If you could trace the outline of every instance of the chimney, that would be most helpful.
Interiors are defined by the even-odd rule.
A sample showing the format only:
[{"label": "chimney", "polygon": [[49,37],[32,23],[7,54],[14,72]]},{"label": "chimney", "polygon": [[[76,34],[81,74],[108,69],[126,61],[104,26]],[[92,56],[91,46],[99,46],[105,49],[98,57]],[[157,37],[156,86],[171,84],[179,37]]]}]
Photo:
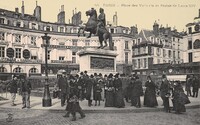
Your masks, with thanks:
[{"label": "chimney", "polygon": [[200,16],[200,8],[199,10],[199,18]]},{"label": "chimney", "polygon": [[36,8],[38,5],[37,0],[36,2]]},{"label": "chimney", "polygon": [[75,15],[77,12],[76,11],[76,7],[75,10]]},{"label": "chimney", "polygon": [[131,33],[130,34],[134,36],[137,34],[138,34],[138,30],[137,25],[136,26],[132,26],[131,29]]},{"label": "chimney", "polygon": [[74,9],[73,11],[73,16],[74,14]]},{"label": "chimney", "polygon": [[61,12],[65,11],[64,10],[64,5],[61,5]]},{"label": "chimney", "polygon": [[153,27],[153,32],[155,36],[156,34],[156,37],[159,33],[159,25],[155,20]]},{"label": "chimney", "polygon": [[22,5],[21,10],[22,17],[24,17],[25,10],[24,7],[24,1],[22,1]]},{"label": "chimney", "polygon": [[15,8],[15,12],[18,13],[19,13],[19,8]]}]

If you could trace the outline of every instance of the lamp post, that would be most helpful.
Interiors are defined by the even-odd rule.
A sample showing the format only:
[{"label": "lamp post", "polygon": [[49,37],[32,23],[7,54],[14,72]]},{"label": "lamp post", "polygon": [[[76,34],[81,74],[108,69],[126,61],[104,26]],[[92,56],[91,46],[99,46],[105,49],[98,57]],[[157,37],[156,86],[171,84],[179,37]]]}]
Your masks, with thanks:
[{"label": "lamp post", "polygon": [[47,48],[49,44],[49,41],[51,37],[46,35],[48,34],[46,32],[44,36],[42,36],[43,42],[45,49],[45,84],[44,93],[42,101],[42,106],[44,107],[48,107],[52,106],[52,101],[50,95],[49,87],[48,80],[48,69],[47,56],[48,52],[47,54],[48,49],[47,51],[48,48]]}]

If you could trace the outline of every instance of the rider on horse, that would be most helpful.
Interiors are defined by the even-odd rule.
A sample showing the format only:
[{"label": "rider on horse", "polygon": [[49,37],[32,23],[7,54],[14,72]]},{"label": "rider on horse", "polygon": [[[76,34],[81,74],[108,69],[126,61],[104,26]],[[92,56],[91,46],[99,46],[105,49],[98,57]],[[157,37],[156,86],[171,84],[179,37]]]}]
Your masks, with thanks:
[{"label": "rider on horse", "polygon": [[104,12],[104,9],[102,8],[99,9],[100,15],[98,17],[98,22],[97,26],[96,35],[98,35],[99,29],[106,28],[106,18],[105,20],[106,16]]}]

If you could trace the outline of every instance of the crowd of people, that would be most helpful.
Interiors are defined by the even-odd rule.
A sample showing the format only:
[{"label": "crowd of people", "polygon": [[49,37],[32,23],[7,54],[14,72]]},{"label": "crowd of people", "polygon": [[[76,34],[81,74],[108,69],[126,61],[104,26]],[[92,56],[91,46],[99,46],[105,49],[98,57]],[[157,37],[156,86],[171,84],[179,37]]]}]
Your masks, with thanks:
[{"label": "crowd of people", "polygon": [[[167,79],[166,75],[162,75],[162,79],[159,85],[152,80],[151,76],[147,76],[147,80],[145,82],[140,79],[138,75],[132,75],[127,79],[129,79],[125,85],[122,84],[122,78],[118,73],[114,75],[111,73],[108,75],[104,75],[95,73],[90,75],[87,74],[87,70],[77,75],[63,74],[59,77],[55,83],[53,96],[57,97],[59,93],[62,107],[66,105],[66,113],[63,117],[69,117],[70,113],[73,117],[72,120],[76,120],[76,111],[80,114],[81,118],[84,118],[85,116],[79,103],[79,101],[86,100],[89,107],[94,106],[100,106],[102,101],[104,101],[104,107],[108,107],[125,108],[125,101],[138,108],[141,108],[142,105],[146,107],[158,107],[157,97],[160,96],[163,102],[164,111],[169,112],[173,110],[178,114],[186,111],[185,104],[191,103],[188,97],[189,96],[197,98],[200,86],[198,78],[195,76],[191,75],[186,78],[185,90],[187,94],[184,93],[183,85],[178,81],[171,82]],[[14,75],[13,78],[7,85],[8,89],[11,94],[11,106],[15,106],[15,100],[17,91],[22,97],[22,108],[30,108],[30,95],[32,87],[30,81],[26,78],[22,76],[18,78]],[[143,104],[141,104],[141,96],[144,96]],[[172,101],[173,107],[170,107],[170,101]],[[190,91],[192,87],[192,92]]]},{"label": "crowd of people", "polygon": [[[140,79],[137,75],[132,75],[129,82],[125,88],[122,87],[122,81],[118,73],[114,75],[113,74],[105,75],[103,76],[100,72],[99,74],[95,73],[90,75],[87,74],[87,71],[80,73],[80,77],[79,75],[74,76],[70,75],[65,75],[61,76],[58,80],[58,85],[59,89],[58,89],[61,93],[61,106],[64,106],[66,103],[66,108],[67,112],[65,117],[69,117],[70,112],[80,112],[81,117],[85,117],[79,104],[78,100],[87,100],[89,106],[101,106],[101,101],[105,101],[104,107],[110,107],[125,108],[125,101],[130,102],[133,107],[141,108],[141,101],[139,97],[144,96],[143,106],[148,107],[158,107],[157,96],[160,96],[163,101],[164,110],[167,112],[171,112],[172,109],[177,113],[185,112],[185,104],[191,103],[188,97],[184,92],[183,87],[180,81],[176,81],[172,82],[168,81],[166,75],[163,74],[161,84],[159,85],[154,82],[150,76],[147,76],[147,80],[144,85]],[[70,102],[72,96],[74,99],[74,94],[76,98],[76,104],[75,108],[69,108],[69,105],[73,107]],[[76,89],[76,94],[71,93],[71,89]],[[174,108],[171,108],[169,104],[171,99]],[[75,119],[74,113],[72,113],[73,119]],[[187,80],[186,86],[190,81],[191,80]],[[66,98],[66,95],[69,95],[72,94],[72,95]],[[159,94],[157,93],[159,90]],[[75,111],[70,110],[72,109]]]}]

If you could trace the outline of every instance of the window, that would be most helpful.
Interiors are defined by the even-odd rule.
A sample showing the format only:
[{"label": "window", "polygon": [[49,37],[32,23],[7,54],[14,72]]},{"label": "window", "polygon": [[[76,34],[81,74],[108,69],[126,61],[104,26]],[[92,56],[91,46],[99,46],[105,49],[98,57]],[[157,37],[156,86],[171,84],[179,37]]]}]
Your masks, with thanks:
[{"label": "window", "polygon": [[167,56],[166,55],[166,51],[167,50],[163,49],[163,57]]},{"label": "window", "polygon": [[143,59],[140,59],[140,67],[142,68],[144,63]]},{"label": "window", "polygon": [[180,59],[180,51],[178,51],[178,59]]},{"label": "window", "polygon": [[175,37],[173,37],[173,41],[175,41]]},{"label": "window", "polygon": [[64,60],[64,58],[65,57],[61,56],[60,55],[59,60]]},{"label": "window", "polygon": [[16,68],[12,71],[15,73],[22,73],[22,69],[19,67]]},{"label": "window", "polygon": [[160,48],[157,48],[157,56],[161,56],[160,55],[161,51],[160,53]]},{"label": "window", "polygon": [[48,50],[47,57],[48,60],[50,60],[50,50]]},{"label": "window", "polygon": [[171,50],[168,50],[168,55],[170,59],[172,55],[171,54]]},{"label": "window", "polygon": [[51,31],[51,27],[50,26],[46,26],[46,31]]},{"label": "window", "polygon": [[192,32],[192,27],[189,27],[188,29],[188,33],[191,34]]},{"label": "window", "polygon": [[0,47],[0,57],[5,57],[5,47]]},{"label": "window", "polygon": [[64,27],[60,27],[60,32],[64,32]]},{"label": "window", "polygon": [[21,22],[16,22],[16,26],[19,27],[21,26]]},{"label": "window", "polygon": [[4,67],[0,67],[0,72],[3,73],[7,72],[7,69]]},{"label": "window", "polygon": [[75,46],[77,46],[77,41],[79,40],[73,39],[72,41],[72,45]]},{"label": "window", "polygon": [[151,37],[151,41],[154,42],[154,37]]},{"label": "window", "polygon": [[15,58],[21,58],[21,48],[16,48],[15,51]]},{"label": "window", "polygon": [[89,40],[85,40],[85,46],[90,46],[90,41]]},{"label": "window", "polygon": [[4,18],[0,18],[0,24],[4,24],[4,20],[6,20]]},{"label": "window", "polygon": [[76,55],[76,52],[72,52],[72,55]]},{"label": "window", "polygon": [[154,49],[155,48],[151,47],[151,55],[154,55]]},{"label": "window", "polygon": [[137,60],[133,60],[133,65],[134,67],[132,68],[136,68],[137,66]]},{"label": "window", "polygon": [[32,25],[31,29],[35,29],[33,30],[37,29],[37,25],[34,23],[32,23]]},{"label": "window", "polygon": [[114,33],[114,29],[112,27],[111,32],[112,33]]},{"label": "window", "polygon": [[174,50],[173,52],[173,58],[175,58],[176,57],[175,52]]},{"label": "window", "polygon": [[129,41],[125,41],[125,49],[129,49],[128,42]]},{"label": "window", "polygon": [[191,49],[192,49],[192,41],[188,41],[188,50]]},{"label": "window", "polygon": [[31,43],[32,45],[36,45],[36,37],[35,36],[31,36]]},{"label": "window", "polygon": [[128,64],[128,52],[125,52],[125,64]]},{"label": "window", "polygon": [[138,68],[140,68],[140,59],[138,59]]},{"label": "window", "polygon": [[193,62],[193,53],[188,53],[188,58],[189,62]]},{"label": "window", "polygon": [[72,57],[72,63],[76,63],[76,57]]},{"label": "window", "polygon": [[31,56],[32,61],[33,60],[36,60],[37,58],[37,56]]},{"label": "window", "polygon": [[160,64],[160,59],[157,59],[157,64]]},{"label": "window", "polygon": [[72,57],[72,63],[76,63],[76,57]]},{"label": "window", "polygon": [[143,48],[143,52],[145,55],[146,51],[146,46],[144,46]]},{"label": "window", "polygon": [[133,41],[133,45],[136,45],[136,43],[134,39]]},{"label": "window", "polygon": [[1,32],[0,33],[0,40],[5,40],[5,33]]},{"label": "window", "polygon": [[147,60],[148,59],[144,58],[144,68],[148,67],[147,66]]},{"label": "window", "polygon": [[39,71],[35,68],[31,68],[29,72],[30,73],[37,73]]},{"label": "window", "polygon": [[138,56],[140,53],[140,48],[138,48]]},{"label": "window", "polygon": [[15,41],[16,43],[20,43],[21,41],[21,35],[15,35]]},{"label": "window", "polygon": [[138,40],[138,45],[139,45],[141,41],[140,42],[140,37]]}]

